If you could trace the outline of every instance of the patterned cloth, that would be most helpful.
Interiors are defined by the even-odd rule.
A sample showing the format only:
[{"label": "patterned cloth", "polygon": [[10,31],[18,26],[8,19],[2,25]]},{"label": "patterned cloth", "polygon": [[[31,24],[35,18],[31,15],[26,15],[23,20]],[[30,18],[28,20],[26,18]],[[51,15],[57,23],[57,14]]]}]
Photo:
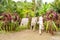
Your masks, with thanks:
[{"label": "patterned cloth", "polygon": [[37,17],[33,17],[31,21],[31,26],[32,26],[36,25],[37,21]]},{"label": "patterned cloth", "polygon": [[28,25],[29,19],[27,18],[23,18],[21,22],[20,26],[23,26]]}]

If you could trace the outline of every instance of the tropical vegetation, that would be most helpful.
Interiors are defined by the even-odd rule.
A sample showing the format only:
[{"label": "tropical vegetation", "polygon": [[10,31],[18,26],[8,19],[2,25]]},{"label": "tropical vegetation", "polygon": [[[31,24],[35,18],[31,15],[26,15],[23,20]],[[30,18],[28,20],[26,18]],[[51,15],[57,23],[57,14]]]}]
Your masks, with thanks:
[{"label": "tropical vegetation", "polygon": [[[42,1],[43,0],[38,0],[36,4],[35,1],[36,0],[32,0],[32,2],[27,2],[26,0],[23,2],[19,1],[17,2],[10,0],[0,0],[0,32],[1,30],[8,31],[14,31],[22,28],[18,28],[20,27],[20,23],[22,18],[27,18],[25,17],[29,18],[34,17],[38,16],[36,17],[41,16],[43,16],[44,20],[44,22],[45,30],[50,32],[51,34],[51,31],[53,35],[53,31],[56,31],[60,29],[59,24],[60,26],[60,23],[57,22],[60,22],[59,19],[60,21],[59,17],[60,18],[59,14],[60,16],[59,12],[60,14],[60,1],[58,0],[56,0],[52,3],[47,3],[43,4]],[[31,22],[31,19],[30,20]],[[30,22],[29,23],[30,25]]]}]

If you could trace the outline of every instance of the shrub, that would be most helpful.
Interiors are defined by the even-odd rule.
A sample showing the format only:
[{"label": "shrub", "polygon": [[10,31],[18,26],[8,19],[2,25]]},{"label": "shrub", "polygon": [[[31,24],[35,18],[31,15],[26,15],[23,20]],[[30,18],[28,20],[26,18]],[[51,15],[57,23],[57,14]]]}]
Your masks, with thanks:
[{"label": "shrub", "polygon": [[12,31],[16,30],[16,27],[18,27],[20,22],[20,18],[18,14],[16,13],[15,12],[12,16],[12,14],[8,12],[7,14],[7,12],[5,13],[6,12],[2,13],[1,17],[2,16],[4,17],[0,20],[3,22],[3,27],[2,25],[1,29],[7,31]]},{"label": "shrub", "polygon": [[46,19],[45,17],[46,21],[44,22],[45,28],[45,30],[50,32],[49,33],[53,34],[55,33],[53,32],[58,30],[58,27],[56,25],[55,20],[57,20],[57,16],[58,17],[56,12],[52,10],[49,10],[46,14]]}]

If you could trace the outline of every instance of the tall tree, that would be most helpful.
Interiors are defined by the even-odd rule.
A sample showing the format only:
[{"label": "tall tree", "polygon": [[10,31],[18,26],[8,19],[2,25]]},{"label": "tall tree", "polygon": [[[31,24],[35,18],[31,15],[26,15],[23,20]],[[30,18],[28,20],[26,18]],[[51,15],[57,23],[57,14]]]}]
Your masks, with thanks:
[{"label": "tall tree", "polygon": [[60,0],[54,0],[54,1],[53,5],[56,10],[56,11],[60,12]]},{"label": "tall tree", "polygon": [[32,0],[33,4],[34,5],[32,10],[33,10],[35,14],[36,12],[36,5],[35,1],[37,0]]},{"label": "tall tree", "polygon": [[1,10],[0,11],[4,12],[5,11],[13,12],[16,6],[15,7],[15,2],[14,2],[11,0],[0,0],[0,6]]}]

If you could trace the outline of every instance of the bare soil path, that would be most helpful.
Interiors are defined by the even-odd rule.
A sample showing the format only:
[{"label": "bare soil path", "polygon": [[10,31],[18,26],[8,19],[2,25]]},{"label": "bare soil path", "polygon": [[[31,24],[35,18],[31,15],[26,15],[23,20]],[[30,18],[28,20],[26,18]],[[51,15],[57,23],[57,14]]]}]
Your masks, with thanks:
[{"label": "bare soil path", "polygon": [[57,34],[53,36],[48,33],[44,32],[44,34],[43,32],[41,36],[40,34],[39,36],[38,31],[32,32],[34,31],[29,30],[25,30],[23,31],[18,32],[6,33],[0,33],[0,40],[60,40],[60,33],[57,33]]}]

